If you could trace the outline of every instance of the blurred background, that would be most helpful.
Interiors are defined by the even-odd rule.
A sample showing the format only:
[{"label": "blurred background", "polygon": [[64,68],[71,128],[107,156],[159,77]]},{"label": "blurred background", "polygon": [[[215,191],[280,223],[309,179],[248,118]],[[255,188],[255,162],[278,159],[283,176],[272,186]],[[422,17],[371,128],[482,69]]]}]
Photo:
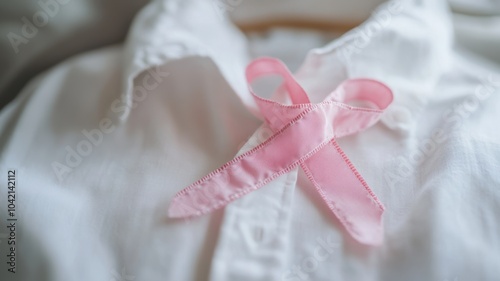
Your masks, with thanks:
[{"label": "blurred background", "polygon": [[[17,0],[15,1],[0,1],[0,109],[15,97],[30,79],[65,59],[76,54],[108,45],[119,44],[125,40],[129,28],[137,12],[149,1],[145,0],[123,1],[109,0]],[[228,17],[238,25],[242,31],[250,34],[258,32],[269,32],[270,27],[305,28],[326,30],[336,34],[341,34],[355,27],[367,19],[376,7],[384,1],[380,0],[203,0],[213,2],[214,9],[220,9],[223,17]],[[453,12],[456,43],[494,63],[500,63],[500,0],[449,0],[450,8]]]}]

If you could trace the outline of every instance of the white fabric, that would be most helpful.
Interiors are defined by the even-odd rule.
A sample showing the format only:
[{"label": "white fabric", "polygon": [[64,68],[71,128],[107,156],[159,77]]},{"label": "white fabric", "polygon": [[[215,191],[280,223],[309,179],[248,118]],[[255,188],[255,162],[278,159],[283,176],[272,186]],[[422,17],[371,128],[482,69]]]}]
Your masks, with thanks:
[{"label": "white fabric", "polygon": [[[283,30],[245,37],[227,20],[221,20],[212,3],[206,1],[152,2],[138,14],[125,45],[106,48],[74,57],[34,79],[0,115],[0,171],[4,176],[11,167],[18,171],[18,267],[15,276],[1,268],[1,280],[375,280],[496,280],[500,274],[500,175],[500,134],[498,127],[500,97],[500,67],[462,49],[454,34],[457,23],[443,1],[422,0],[384,3],[362,26],[327,44],[329,35]],[[245,87],[244,68],[253,55],[278,55],[296,71],[296,77],[314,101],[319,101],[344,79],[363,76],[382,80],[394,90],[395,102],[377,125],[358,135],[341,139],[339,143],[387,208],[384,216],[385,242],[381,247],[363,247],[348,237],[301,172],[294,171],[212,214],[185,221],[169,220],[166,215],[167,205],[176,192],[229,160],[236,154],[266,139],[269,133],[252,114],[258,115]],[[6,190],[2,181],[2,221],[6,220]],[[4,254],[8,243],[1,242],[0,247]]]}]

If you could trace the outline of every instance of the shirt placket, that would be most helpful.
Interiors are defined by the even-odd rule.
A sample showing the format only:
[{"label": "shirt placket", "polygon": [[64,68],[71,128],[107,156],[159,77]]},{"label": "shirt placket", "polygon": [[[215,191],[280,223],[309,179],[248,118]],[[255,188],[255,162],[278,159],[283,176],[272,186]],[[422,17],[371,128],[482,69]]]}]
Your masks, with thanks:
[{"label": "shirt placket", "polygon": [[[249,194],[226,206],[224,210],[224,216],[221,226],[220,235],[213,255],[210,277],[211,281],[240,280],[280,280],[286,266],[286,258],[291,218],[291,208],[294,190],[296,185],[298,170],[294,169],[272,181],[256,191]],[[250,140],[240,151],[245,151],[252,148]],[[258,135],[259,129],[254,135]]]}]

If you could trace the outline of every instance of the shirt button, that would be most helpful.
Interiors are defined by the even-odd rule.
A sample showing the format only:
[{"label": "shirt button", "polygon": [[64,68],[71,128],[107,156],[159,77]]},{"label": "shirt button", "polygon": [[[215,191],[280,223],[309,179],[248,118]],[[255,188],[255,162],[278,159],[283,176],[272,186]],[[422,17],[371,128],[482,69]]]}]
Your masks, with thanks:
[{"label": "shirt button", "polygon": [[261,227],[256,227],[254,230],[254,239],[257,243],[262,242],[262,241],[264,237],[264,229]]},{"label": "shirt button", "polygon": [[408,130],[412,121],[412,115],[410,111],[406,107],[400,106],[391,106],[387,111],[381,118],[388,127],[392,129]]}]

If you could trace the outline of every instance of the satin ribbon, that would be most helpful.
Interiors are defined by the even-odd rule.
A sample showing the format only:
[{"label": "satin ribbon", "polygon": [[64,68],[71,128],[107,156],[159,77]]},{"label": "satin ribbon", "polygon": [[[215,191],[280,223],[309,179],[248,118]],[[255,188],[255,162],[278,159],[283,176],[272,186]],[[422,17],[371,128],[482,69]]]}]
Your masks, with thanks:
[{"label": "satin ribbon", "polygon": [[[380,244],[383,240],[382,214],[384,210],[383,206],[335,140],[341,137],[359,132],[375,124],[384,110],[389,106],[393,98],[391,90],[380,82],[369,79],[354,79],[346,80],[322,102],[317,104],[310,103],[308,96],[283,63],[273,58],[260,58],[249,64],[246,71],[247,80],[249,85],[254,79],[265,75],[278,74],[284,78],[283,88],[289,95],[293,104],[287,105],[257,96],[249,86],[250,91],[267,123],[274,133],[270,138],[254,148],[240,155],[216,170],[180,191],[174,198],[169,207],[169,216],[175,218],[198,216],[222,207],[242,196],[261,187],[279,176],[288,172],[300,165],[329,208],[338,218],[350,235],[360,243],[374,245]],[[364,102],[368,107],[356,107],[346,104],[353,101]]]}]

